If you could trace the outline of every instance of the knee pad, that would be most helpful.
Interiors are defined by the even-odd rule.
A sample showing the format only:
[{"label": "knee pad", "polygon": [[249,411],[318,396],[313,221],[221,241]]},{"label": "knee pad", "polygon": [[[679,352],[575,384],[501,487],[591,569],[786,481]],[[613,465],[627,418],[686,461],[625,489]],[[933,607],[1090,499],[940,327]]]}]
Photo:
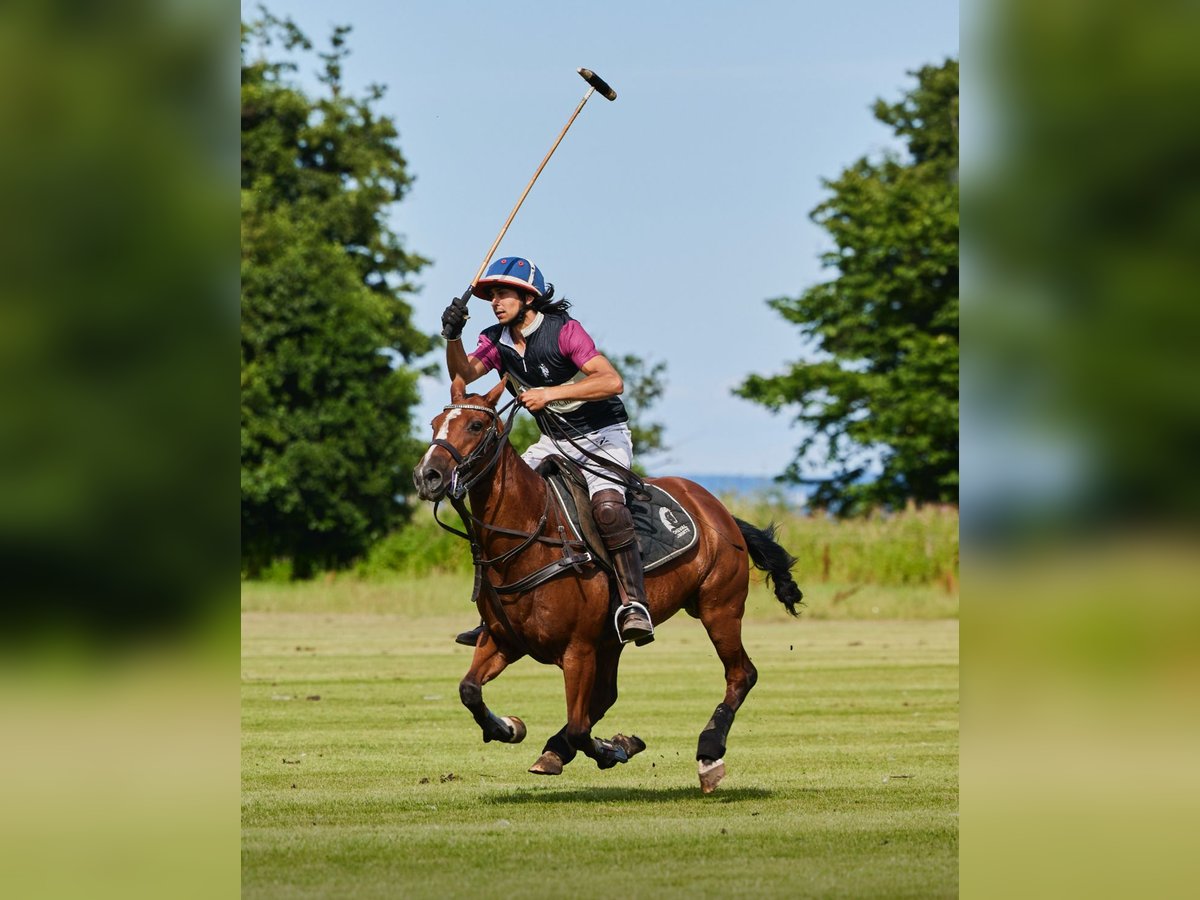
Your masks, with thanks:
[{"label": "knee pad", "polygon": [[632,515],[619,492],[607,490],[599,493],[593,499],[592,511],[597,526],[608,549],[619,549],[632,543],[635,538],[635,533]]}]

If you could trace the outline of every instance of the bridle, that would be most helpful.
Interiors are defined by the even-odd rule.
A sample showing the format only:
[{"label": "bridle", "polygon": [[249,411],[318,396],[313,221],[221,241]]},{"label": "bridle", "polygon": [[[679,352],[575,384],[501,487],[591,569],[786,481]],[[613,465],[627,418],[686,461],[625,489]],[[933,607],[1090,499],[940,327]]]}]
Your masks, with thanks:
[{"label": "bridle", "polygon": [[[511,430],[517,409],[515,398],[498,411],[483,405],[456,403],[445,405],[443,412],[457,409],[484,412],[493,419],[480,442],[465,458],[456,447],[444,439],[434,438],[430,443],[447,451],[456,463],[448,490],[452,501],[459,501],[474,484],[491,472],[498,462],[504,446],[504,442]],[[471,474],[471,468],[488,453],[492,454],[491,459],[477,472]],[[507,421],[501,424],[501,416],[511,406]]]}]

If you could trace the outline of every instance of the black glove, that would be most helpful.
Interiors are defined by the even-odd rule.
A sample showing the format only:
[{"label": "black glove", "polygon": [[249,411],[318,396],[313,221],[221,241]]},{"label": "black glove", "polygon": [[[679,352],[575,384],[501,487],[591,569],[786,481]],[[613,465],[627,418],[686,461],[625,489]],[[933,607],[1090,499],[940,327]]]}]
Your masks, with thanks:
[{"label": "black glove", "polygon": [[442,336],[448,340],[454,340],[460,337],[464,326],[469,316],[466,306],[461,306],[453,301],[444,311],[441,318],[442,324]]}]

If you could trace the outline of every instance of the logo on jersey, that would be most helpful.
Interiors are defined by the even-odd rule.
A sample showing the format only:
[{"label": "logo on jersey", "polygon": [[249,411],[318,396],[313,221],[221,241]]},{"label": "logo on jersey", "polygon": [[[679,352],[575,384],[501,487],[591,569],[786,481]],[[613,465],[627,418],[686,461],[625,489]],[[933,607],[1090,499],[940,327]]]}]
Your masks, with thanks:
[{"label": "logo on jersey", "polygon": [[539,363],[538,367],[544,379],[548,381],[550,380],[551,374],[548,367],[545,363]]}]

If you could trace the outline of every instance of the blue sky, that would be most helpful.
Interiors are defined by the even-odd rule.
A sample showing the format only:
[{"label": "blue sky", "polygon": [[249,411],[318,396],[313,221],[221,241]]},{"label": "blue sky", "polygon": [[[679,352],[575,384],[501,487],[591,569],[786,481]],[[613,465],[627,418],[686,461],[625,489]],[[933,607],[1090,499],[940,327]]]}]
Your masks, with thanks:
[{"label": "blue sky", "polygon": [[[749,373],[772,374],[805,355],[798,331],[765,306],[767,298],[795,294],[835,274],[818,262],[829,241],[807,215],[827,194],[820,184],[859,157],[893,147],[890,132],[869,113],[876,97],[894,101],[913,83],[907,72],[958,54],[959,12],[954,1],[870,2],[501,3],[276,0],[267,6],[276,16],[290,15],[322,50],[333,24],[352,25],[345,81],[355,94],[372,81],[389,88],[378,110],[394,119],[416,185],[391,218],[408,248],[434,260],[418,277],[421,290],[414,300],[420,327],[436,332],[445,303],[464,290],[520,193],[587,88],[575,68],[590,67],[616,88],[615,103],[593,95],[536,184],[497,252],[532,258],[609,356],[630,353],[667,364],[668,389],[650,416],[664,424],[669,453],[653,461],[652,473],[776,475],[787,465],[801,436],[786,413],[776,416],[729,393]],[[424,379],[420,422],[430,419],[448,399],[448,383],[442,379]],[[474,300],[465,336],[469,346],[491,319],[486,305]],[[257,4],[242,4],[248,18]]]}]

